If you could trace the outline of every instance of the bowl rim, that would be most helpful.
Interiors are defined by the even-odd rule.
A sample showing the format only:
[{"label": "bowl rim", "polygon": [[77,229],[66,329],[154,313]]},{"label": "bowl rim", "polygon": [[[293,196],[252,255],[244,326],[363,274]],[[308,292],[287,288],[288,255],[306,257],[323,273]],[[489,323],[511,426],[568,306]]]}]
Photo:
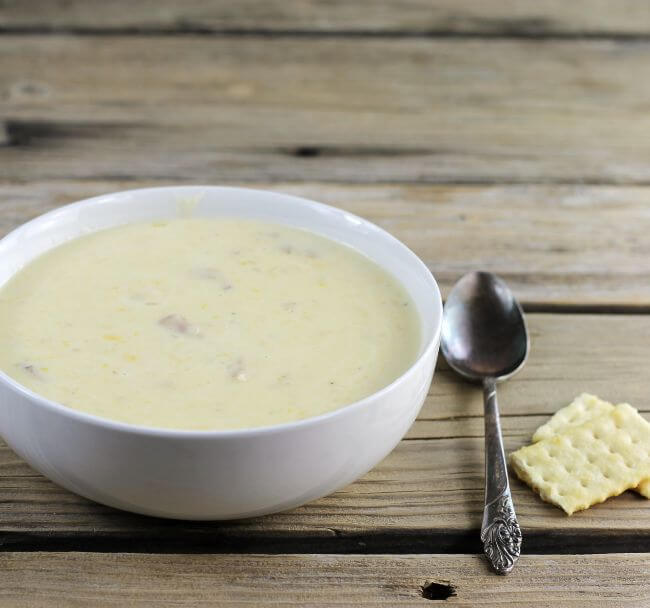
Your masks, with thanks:
[{"label": "bowl rim", "polygon": [[124,422],[92,414],[66,406],[27,388],[0,369],[0,382],[49,411],[73,418],[78,422],[106,428],[111,430],[150,437],[185,439],[232,439],[275,434],[307,428],[331,421],[346,414],[362,409],[378,398],[388,393],[397,385],[405,381],[439,345],[442,325],[442,298],[437,281],[429,269],[411,249],[387,231],[368,220],[337,207],[279,191],[230,186],[206,185],[191,184],[130,189],[103,194],[60,206],[19,225],[0,239],[0,246],[34,225],[68,212],[76,208],[99,204],[109,198],[160,192],[183,191],[214,189],[267,194],[289,199],[296,204],[311,207],[328,212],[344,213],[346,217],[367,227],[407,253],[414,265],[418,267],[430,281],[432,289],[431,297],[437,321],[430,337],[413,363],[401,374],[387,385],[365,397],[322,414],[294,421],[256,427],[246,427],[234,429],[210,430],[178,429],[143,425]]}]

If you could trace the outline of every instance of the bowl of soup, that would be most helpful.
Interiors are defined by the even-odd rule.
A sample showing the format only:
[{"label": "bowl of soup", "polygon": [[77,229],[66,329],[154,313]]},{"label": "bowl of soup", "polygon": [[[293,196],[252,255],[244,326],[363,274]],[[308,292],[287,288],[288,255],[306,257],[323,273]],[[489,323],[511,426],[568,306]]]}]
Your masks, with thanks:
[{"label": "bowl of soup", "polygon": [[339,209],[290,195],[239,188],[186,186],[134,190],[97,197],[62,207],[22,225],[0,241],[0,434],[17,454],[52,481],[91,500],[133,512],[180,519],[228,519],[250,517],[289,509],[335,491],[367,472],[390,452],[413,424],[428,391],[437,358],[442,312],[440,292],[429,270],[405,245],[372,223]]}]

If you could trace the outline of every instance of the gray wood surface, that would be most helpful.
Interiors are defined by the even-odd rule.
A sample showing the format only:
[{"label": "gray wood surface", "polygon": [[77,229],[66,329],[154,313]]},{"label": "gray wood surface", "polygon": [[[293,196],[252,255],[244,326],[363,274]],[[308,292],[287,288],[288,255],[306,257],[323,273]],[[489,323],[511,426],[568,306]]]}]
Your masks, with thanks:
[{"label": "gray wood surface", "polygon": [[249,31],[319,33],[412,34],[529,35],[642,35],[650,33],[650,6],[641,0],[536,0],[403,0],[396,2],[392,0],[250,0],[216,0],[208,3],[203,0],[140,0],[136,3],[125,0],[31,0],[27,2],[12,0],[0,4],[0,26],[9,31],[22,29],[100,31],[238,32]]},{"label": "gray wood surface", "polygon": [[[306,197],[337,206],[370,219],[397,236],[422,258],[438,280],[445,295],[456,280],[466,272],[478,268],[495,272],[506,279],[528,310],[619,310],[643,312],[650,308],[650,187],[630,187],[566,185],[451,185],[286,183],[243,183],[248,187],[270,189]],[[0,182],[0,233],[4,234],[21,223],[57,206],[115,190],[156,185],[168,182],[155,180],[121,181],[50,180],[20,184]]]},{"label": "gray wood surface", "polygon": [[40,36],[0,35],[0,91],[0,179],[25,182],[47,179],[138,179],[181,180],[208,183],[224,181],[437,182],[487,182],[650,183],[650,138],[640,135],[650,131],[650,113],[644,100],[650,98],[650,43],[629,41],[573,40],[562,41],[359,38],[311,39],[302,37],[96,36]]},{"label": "gray wood surface", "polygon": [[[185,546],[198,550],[259,550],[342,551],[361,550],[427,551],[436,550],[477,551],[483,501],[482,394],[473,386],[461,382],[441,363],[422,412],[404,441],[385,460],[363,478],[335,494],[286,513],[240,522],[206,523],[171,522],[129,515],[88,501],[66,491],[38,475],[6,448],[0,450],[0,494],[3,498],[0,523],[8,547],[39,548],[115,548],[132,552],[150,548],[167,551]],[[629,401],[650,418],[645,355],[650,334],[650,316],[532,314],[528,316],[533,346],[528,364],[516,377],[499,387],[507,452],[529,442],[533,431],[553,413],[582,391],[592,391],[611,401]],[[570,517],[542,500],[520,481],[512,480],[513,493],[528,552],[556,552],[638,550],[650,543],[650,502],[630,492]]]},{"label": "gray wood surface", "polygon": [[426,554],[416,556],[262,555],[159,555],[68,553],[2,553],[0,557],[3,581],[0,591],[0,604],[5,607],[35,608],[55,605],[76,606],[255,606],[271,604],[285,606],[436,606],[444,603],[422,597],[447,598],[443,605],[462,607],[547,606],[608,608],[619,607],[642,608],[650,606],[650,554],[624,554],[569,556],[523,556],[513,573],[505,578],[492,575],[480,556]]},{"label": "gray wood surface", "polygon": [[[503,275],[527,307],[533,346],[529,365],[500,389],[506,448],[521,447],[540,423],[583,390],[638,406],[649,418],[650,270],[650,3],[633,0],[485,0],[377,0],[188,1],[0,0],[0,234],[47,210],[89,196],[132,187],[178,183],[242,184],[294,193],[339,206],[373,220],[406,242],[431,268],[445,292],[462,273],[480,267]],[[395,451],[364,478],[333,495],[286,513],[242,522],[175,522],[131,515],[92,503],[52,484],[0,444],[0,606],[325,605],[437,605],[422,597],[422,587],[433,581],[432,592],[456,589],[446,603],[461,606],[650,606],[650,502],[630,492],[569,518],[514,479],[513,494],[524,533],[523,559],[508,578],[491,576],[481,556],[478,536],[483,500],[483,443],[480,393],[456,379],[441,362],[421,415]]]}]

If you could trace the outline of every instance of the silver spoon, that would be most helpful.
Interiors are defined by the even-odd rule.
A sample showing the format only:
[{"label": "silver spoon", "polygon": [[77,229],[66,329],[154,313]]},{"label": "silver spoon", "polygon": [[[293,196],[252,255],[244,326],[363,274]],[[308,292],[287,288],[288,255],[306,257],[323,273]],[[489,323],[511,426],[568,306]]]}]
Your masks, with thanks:
[{"label": "silver spoon", "polygon": [[522,535],[515,514],[510,491],[496,395],[496,383],[512,376],[524,365],[529,351],[529,339],[522,310],[505,283],[494,275],[486,272],[473,272],[462,277],[451,291],[445,305],[441,339],[441,350],[450,367],[466,379],[482,383],[484,396],[485,442],[485,504],[481,532],[485,553],[497,574],[506,574],[511,571],[520,554]]}]

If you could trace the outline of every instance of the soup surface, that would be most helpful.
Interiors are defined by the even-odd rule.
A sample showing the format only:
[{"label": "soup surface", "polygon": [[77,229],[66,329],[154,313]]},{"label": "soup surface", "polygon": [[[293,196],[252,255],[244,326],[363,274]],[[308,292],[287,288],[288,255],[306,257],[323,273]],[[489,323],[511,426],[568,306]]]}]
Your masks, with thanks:
[{"label": "soup surface", "polygon": [[257,221],[236,219],[182,219],[125,225],[81,237],[45,253],[22,269],[0,291],[0,368],[31,390],[69,407],[119,421],[155,427],[210,430],[265,426],[316,416],[358,400],[391,383],[415,361],[420,343],[419,321],[414,306],[402,286],[376,264],[350,248],[306,231]]}]

